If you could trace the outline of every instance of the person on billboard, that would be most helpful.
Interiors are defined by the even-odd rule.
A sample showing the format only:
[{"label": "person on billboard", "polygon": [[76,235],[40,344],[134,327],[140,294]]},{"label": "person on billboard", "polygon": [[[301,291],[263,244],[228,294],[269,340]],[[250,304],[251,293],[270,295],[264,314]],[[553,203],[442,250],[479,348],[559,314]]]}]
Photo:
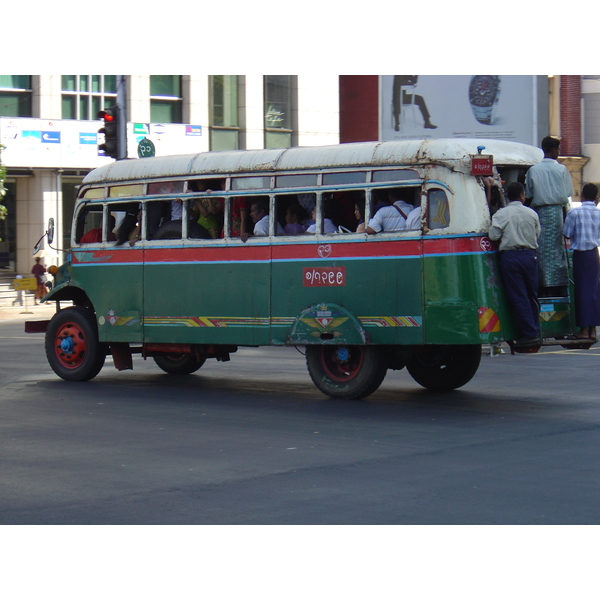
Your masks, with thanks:
[{"label": "person on billboard", "polygon": [[416,85],[418,77],[417,75],[395,75],[393,81],[393,88],[392,99],[394,123],[394,127],[395,131],[399,131],[401,110],[401,105],[409,105],[414,104],[419,107],[421,113],[424,121],[424,128],[429,129],[435,129],[438,127],[431,123],[429,112],[424,99],[421,95],[413,94],[409,94],[405,87],[412,87]]}]

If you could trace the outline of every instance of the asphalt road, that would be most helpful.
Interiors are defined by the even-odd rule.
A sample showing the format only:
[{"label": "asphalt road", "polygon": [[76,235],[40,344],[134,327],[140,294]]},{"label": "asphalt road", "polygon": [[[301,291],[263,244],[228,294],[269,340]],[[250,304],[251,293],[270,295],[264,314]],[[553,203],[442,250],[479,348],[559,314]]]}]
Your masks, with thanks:
[{"label": "asphalt road", "polygon": [[597,388],[600,348],[584,351],[555,351],[532,355],[484,357],[478,374],[463,389],[447,394],[434,394],[420,388],[405,371],[389,372],[381,388],[365,401],[342,401],[325,398],[312,386],[302,355],[294,348],[240,349],[228,364],[209,360],[198,373],[184,377],[167,376],[150,361],[135,357],[133,371],[116,372],[109,360],[97,379],[86,383],[67,383],[56,377],[45,360],[42,334],[24,334],[21,322],[0,322],[0,433],[1,447],[0,524],[362,524],[385,525],[600,524],[598,501],[600,489],[600,404]]}]

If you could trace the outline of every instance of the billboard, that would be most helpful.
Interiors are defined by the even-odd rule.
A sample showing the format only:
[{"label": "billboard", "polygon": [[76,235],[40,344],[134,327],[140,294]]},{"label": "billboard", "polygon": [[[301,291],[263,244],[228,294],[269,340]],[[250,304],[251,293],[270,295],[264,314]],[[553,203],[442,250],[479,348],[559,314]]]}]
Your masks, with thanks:
[{"label": "billboard", "polygon": [[484,138],[501,139],[537,145],[548,130],[548,84],[546,76],[520,75],[389,75],[380,77],[380,91],[379,140],[394,140],[420,138]]}]

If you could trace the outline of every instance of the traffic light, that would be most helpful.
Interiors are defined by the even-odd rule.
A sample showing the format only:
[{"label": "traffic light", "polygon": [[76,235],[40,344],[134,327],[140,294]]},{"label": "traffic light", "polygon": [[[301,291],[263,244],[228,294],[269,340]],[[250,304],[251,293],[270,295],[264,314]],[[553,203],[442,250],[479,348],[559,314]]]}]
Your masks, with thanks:
[{"label": "traffic light", "polygon": [[97,133],[103,133],[105,137],[105,142],[97,147],[104,152],[106,156],[109,156],[116,159],[119,158],[119,125],[118,106],[113,106],[98,112],[98,118],[102,118],[104,121],[104,126]]}]

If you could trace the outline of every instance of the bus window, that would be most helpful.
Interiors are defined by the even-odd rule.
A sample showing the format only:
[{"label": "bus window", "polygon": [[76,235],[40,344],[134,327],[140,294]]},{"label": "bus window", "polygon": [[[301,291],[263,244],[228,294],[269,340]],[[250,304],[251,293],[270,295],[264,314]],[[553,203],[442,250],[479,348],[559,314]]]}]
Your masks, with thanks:
[{"label": "bus window", "polygon": [[[387,188],[374,190],[371,197],[371,209],[370,218],[373,218],[376,213],[382,208],[394,204],[398,205],[405,214],[405,219],[410,212],[421,205],[420,200],[420,196],[421,190],[420,186],[408,186],[410,187]],[[411,229],[419,228],[412,225]]]},{"label": "bus window", "polygon": [[[76,242],[81,244],[94,243],[101,243],[103,240],[103,205],[84,206],[77,217],[76,234]],[[115,220],[113,216],[108,221],[107,227],[108,231],[107,239],[111,241],[117,240],[113,231],[115,227]]]},{"label": "bus window", "polygon": [[310,187],[315,187],[317,184],[317,174],[297,174],[293,175],[285,175],[277,176],[275,186],[278,188],[287,188]]},{"label": "bus window", "polygon": [[[188,183],[188,191],[193,192],[200,192],[201,195],[192,199],[190,206],[192,218],[194,222],[203,228],[211,239],[221,238],[223,236],[224,202],[224,198],[215,195],[215,191],[217,192],[225,188],[226,179],[204,179],[202,180],[193,180]],[[188,237],[195,238],[200,237],[197,227],[189,228]]]},{"label": "bus window", "polygon": [[333,199],[334,209],[331,217],[338,227],[340,232],[345,233],[351,233],[356,232],[359,224],[364,224],[364,215],[366,199],[366,194],[364,190],[350,190],[346,191],[333,193]]},{"label": "bus window", "polygon": [[286,235],[298,235],[303,234],[311,223],[311,216],[302,206],[299,201],[298,194],[277,194],[275,198],[276,216],[277,222],[283,225],[284,231]]},{"label": "bus window", "polygon": [[312,218],[316,222],[309,226],[306,232],[308,234],[314,234],[319,232],[323,234],[332,234],[337,233],[340,219],[339,205],[335,202],[334,194],[330,193],[323,193],[321,196],[321,228],[318,227],[319,214],[317,208],[313,209]]},{"label": "bus window", "polygon": [[[251,223],[250,225],[251,231],[251,235],[258,237],[268,236],[270,232],[270,200],[269,196],[255,196],[247,199],[247,204],[250,208],[249,214]],[[275,235],[282,235],[285,233],[282,225],[277,220],[277,215],[275,215],[274,230]]]},{"label": "bus window", "polygon": [[428,189],[427,225],[429,229],[439,229],[448,227],[450,218],[448,200],[445,191],[441,189]]},{"label": "bus window", "polygon": [[164,182],[156,182],[148,184],[147,193],[149,195],[159,195],[178,194],[183,193],[184,185],[184,181],[168,181]]},{"label": "bus window", "polygon": [[142,229],[141,216],[141,207],[140,203],[134,202],[132,203],[119,203],[115,204],[111,203],[108,207],[109,213],[115,220],[115,226],[114,230],[116,238],[115,246],[120,246],[126,243],[132,245],[141,238]]},{"label": "bus window", "polygon": [[86,190],[83,196],[87,199],[85,200],[99,199],[103,199],[105,196],[105,191],[103,187],[99,188],[91,188]]},{"label": "bus window", "polygon": [[366,179],[366,172],[335,172],[331,173],[323,173],[322,184],[323,186],[334,185],[342,185],[349,184],[364,183]]},{"label": "bus window", "polygon": [[231,179],[232,190],[251,190],[270,189],[270,177],[266,176],[256,176],[254,177],[237,177]]},{"label": "bus window", "polygon": [[153,240],[157,232],[163,224],[170,220],[170,202],[163,200],[149,200],[145,202],[146,214],[146,240]]},{"label": "bus window", "polygon": [[110,187],[109,192],[109,196],[112,197],[139,196],[143,194],[143,184],[132,184],[128,185],[124,185],[114,186]]},{"label": "bus window", "polygon": [[418,179],[419,175],[416,171],[408,169],[396,169],[394,170],[387,170],[373,171],[372,176],[372,181],[375,182],[398,181]]}]

